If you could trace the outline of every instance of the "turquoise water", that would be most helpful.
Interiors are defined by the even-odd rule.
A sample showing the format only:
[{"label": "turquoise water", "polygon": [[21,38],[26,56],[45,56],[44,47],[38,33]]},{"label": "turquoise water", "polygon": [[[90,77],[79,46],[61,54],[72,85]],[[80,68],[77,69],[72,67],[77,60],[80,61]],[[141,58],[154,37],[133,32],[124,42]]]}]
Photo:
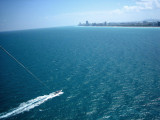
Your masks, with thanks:
[{"label": "turquoise water", "polygon": [[[62,89],[64,94],[47,100],[43,103],[33,108],[12,116],[5,118],[12,120],[44,119],[49,120],[55,119],[56,120],[60,119],[69,120],[69,119],[80,120],[86,119],[91,120],[122,120],[135,119],[156,120],[160,119],[160,28],[123,28],[83,27],[59,27],[54,28],[31,30],[27,30],[7,32],[0,32],[0,44],[6,49],[16,58],[21,62],[51,89],[49,90],[44,87],[41,83],[36,80],[6,54],[1,49],[0,52],[0,116],[8,113],[29,102],[26,101],[36,99],[40,96],[46,95],[45,99],[53,92]],[[33,101],[32,106],[36,105]]]}]

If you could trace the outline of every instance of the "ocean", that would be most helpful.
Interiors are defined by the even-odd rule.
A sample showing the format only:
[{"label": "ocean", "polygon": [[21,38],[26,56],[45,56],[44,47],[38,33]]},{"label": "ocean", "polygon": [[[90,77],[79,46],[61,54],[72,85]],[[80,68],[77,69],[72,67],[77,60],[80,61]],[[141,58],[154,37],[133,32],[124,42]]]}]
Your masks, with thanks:
[{"label": "ocean", "polygon": [[[153,120],[160,120],[160,28],[124,27],[56,27],[54,28],[37,29],[1,32],[0,33],[0,45],[4,48],[34,74],[38,77],[40,81],[37,80],[32,76],[22,67],[1,49],[0,50],[0,119],[15,120],[87,120]],[[58,90],[62,90],[62,94],[56,95],[54,92]]]}]

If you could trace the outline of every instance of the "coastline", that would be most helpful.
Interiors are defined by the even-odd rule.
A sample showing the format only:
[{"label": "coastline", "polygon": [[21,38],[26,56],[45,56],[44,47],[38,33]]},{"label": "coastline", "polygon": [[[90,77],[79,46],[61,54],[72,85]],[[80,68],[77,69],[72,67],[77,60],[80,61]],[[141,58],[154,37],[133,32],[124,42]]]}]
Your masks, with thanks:
[{"label": "coastline", "polygon": [[160,26],[78,26],[81,27],[120,27],[123,28],[121,27],[126,28],[160,28]]}]

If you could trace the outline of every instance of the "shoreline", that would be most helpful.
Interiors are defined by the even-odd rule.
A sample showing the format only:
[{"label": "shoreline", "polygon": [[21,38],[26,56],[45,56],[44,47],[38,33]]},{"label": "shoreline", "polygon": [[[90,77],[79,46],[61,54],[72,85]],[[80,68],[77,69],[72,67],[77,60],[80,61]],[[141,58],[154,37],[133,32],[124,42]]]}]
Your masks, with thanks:
[{"label": "shoreline", "polygon": [[160,28],[160,26],[78,26],[81,27],[121,27],[134,28],[138,27],[141,28]]}]

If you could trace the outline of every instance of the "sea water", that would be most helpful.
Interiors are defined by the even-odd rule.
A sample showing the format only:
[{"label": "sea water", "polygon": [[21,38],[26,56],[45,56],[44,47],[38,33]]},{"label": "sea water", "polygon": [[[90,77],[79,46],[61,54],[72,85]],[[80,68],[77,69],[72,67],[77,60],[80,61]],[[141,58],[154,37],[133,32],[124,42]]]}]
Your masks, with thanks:
[{"label": "sea water", "polygon": [[[41,120],[72,120],[126,120],[133,119],[160,120],[160,28],[147,28],[103,27],[56,27],[54,28],[1,32],[0,35],[0,44],[27,68],[32,72],[45,84],[50,88],[49,90],[42,84],[36,80],[11,58],[4,51],[0,50],[0,118],[5,115],[7,115],[15,110],[20,110],[19,113],[12,116],[5,117],[5,119],[16,120],[40,119]],[[56,97],[50,96],[54,92],[58,90],[63,90],[64,94]],[[31,108],[26,110],[27,103],[31,103]],[[18,109],[23,107],[26,109]],[[51,97],[53,99],[47,99]]]}]

